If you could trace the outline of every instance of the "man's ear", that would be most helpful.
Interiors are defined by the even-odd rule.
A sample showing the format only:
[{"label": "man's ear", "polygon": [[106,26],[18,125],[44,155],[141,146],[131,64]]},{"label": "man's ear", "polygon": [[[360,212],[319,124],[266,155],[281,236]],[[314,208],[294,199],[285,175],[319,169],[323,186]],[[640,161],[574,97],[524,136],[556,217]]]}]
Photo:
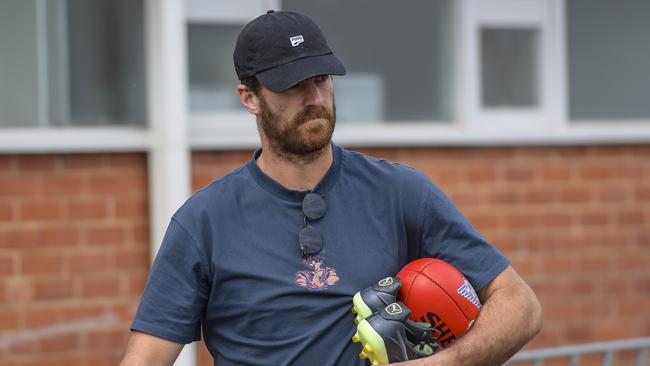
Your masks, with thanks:
[{"label": "man's ear", "polygon": [[248,112],[254,115],[259,115],[259,97],[251,90],[242,84],[238,84],[237,88],[237,92],[241,103]]}]

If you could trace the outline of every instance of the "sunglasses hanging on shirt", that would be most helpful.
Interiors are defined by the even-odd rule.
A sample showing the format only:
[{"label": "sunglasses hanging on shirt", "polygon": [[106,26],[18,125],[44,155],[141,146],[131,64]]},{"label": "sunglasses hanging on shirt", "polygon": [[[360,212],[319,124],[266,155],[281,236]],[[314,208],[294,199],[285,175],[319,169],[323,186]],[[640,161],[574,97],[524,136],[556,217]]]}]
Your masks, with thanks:
[{"label": "sunglasses hanging on shirt", "polygon": [[315,255],[321,251],[323,247],[323,241],[321,233],[316,229],[309,225],[309,221],[314,221],[319,219],[324,216],[327,208],[324,198],[318,194],[309,192],[311,193],[306,194],[303,200],[302,207],[304,218],[304,223],[299,235],[299,239],[300,249],[303,256],[304,257]]}]

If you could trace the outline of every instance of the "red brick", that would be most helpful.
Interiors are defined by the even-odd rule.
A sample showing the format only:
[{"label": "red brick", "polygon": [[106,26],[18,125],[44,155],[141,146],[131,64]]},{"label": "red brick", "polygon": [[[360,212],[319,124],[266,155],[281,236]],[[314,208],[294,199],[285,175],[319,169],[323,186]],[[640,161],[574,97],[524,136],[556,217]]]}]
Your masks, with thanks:
[{"label": "red brick", "polygon": [[140,199],[136,198],[125,199],[127,198],[119,198],[116,202],[115,213],[116,217],[121,218],[147,217],[149,206],[148,208],[149,201],[145,198]]},{"label": "red brick", "polygon": [[150,229],[148,224],[144,224],[142,225],[137,225],[133,227],[131,231],[133,236],[133,241],[138,244],[140,244],[149,245]]},{"label": "red brick", "polygon": [[557,198],[557,194],[547,188],[545,189],[531,189],[525,193],[525,198],[526,202],[531,203],[553,203]]},{"label": "red brick", "polygon": [[17,277],[15,278],[11,278],[6,281],[6,296],[9,303],[25,303],[33,299],[33,281],[22,277]]},{"label": "red brick", "polygon": [[562,213],[549,213],[542,215],[542,221],[543,225],[547,227],[551,226],[566,227],[574,225],[573,215]]},{"label": "red brick", "polygon": [[4,310],[0,308],[0,332],[10,330],[14,330],[18,329],[18,317],[19,313],[15,310]]},{"label": "red brick", "polygon": [[82,253],[69,256],[67,259],[69,271],[72,273],[88,273],[104,271],[115,268],[113,261],[110,255],[105,252],[89,254]]},{"label": "red brick", "polygon": [[577,263],[575,259],[570,257],[561,257],[548,257],[542,258],[540,265],[540,269],[543,273],[547,274],[562,273],[564,274],[574,272],[577,266]]},{"label": "red brick", "polygon": [[55,353],[78,350],[81,344],[79,334],[56,334],[58,335],[46,338],[41,341],[41,348],[42,352],[47,353]]},{"label": "red brick", "polygon": [[137,309],[138,302],[134,300],[129,301],[131,302],[125,303],[119,303],[111,307],[111,313],[117,316],[121,321],[128,322],[132,321]]},{"label": "red brick", "polygon": [[79,229],[75,227],[64,227],[56,226],[43,229],[39,238],[39,243],[40,245],[56,247],[73,247],[78,245],[81,240]]},{"label": "red brick", "polygon": [[89,332],[87,336],[87,342],[89,350],[96,350],[119,349],[125,347],[128,339],[129,333],[126,326],[118,330],[101,330]]},{"label": "red brick", "polygon": [[541,170],[541,176],[543,180],[550,181],[568,181],[572,176],[572,171],[570,168],[562,167],[548,167]]},{"label": "red brick", "polygon": [[559,194],[559,197],[562,202],[571,203],[584,203],[590,201],[590,194],[584,187],[579,188],[575,188],[562,190]]},{"label": "red brick", "polygon": [[606,167],[602,166],[603,167],[586,167],[578,170],[578,175],[581,179],[592,180],[599,180],[611,178],[616,177],[615,172],[610,167]]},{"label": "red brick", "polygon": [[641,201],[650,201],[650,188],[648,187],[641,187],[637,189],[635,193],[635,199]]},{"label": "red brick", "polygon": [[486,214],[475,214],[473,215],[467,215],[468,220],[480,231],[486,229],[493,228],[499,226],[499,222],[498,218],[494,215]]},{"label": "red brick", "polygon": [[608,270],[611,266],[612,260],[608,257],[607,257],[599,256],[601,257],[593,256],[585,257],[580,259],[580,268],[585,271],[604,271]]},{"label": "red brick", "polygon": [[516,193],[512,191],[496,191],[498,192],[493,192],[488,195],[490,203],[495,205],[506,204],[515,204],[521,202],[522,198]]},{"label": "red brick", "polygon": [[63,206],[58,202],[50,200],[42,200],[44,201],[24,202],[19,207],[19,217],[24,221],[42,221],[59,220],[64,218],[64,213]]},{"label": "red brick", "polygon": [[34,357],[34,355],[38,354],[39,350],[39,346],[37,342],[29,339],[20,339],[18,340],[12,339],[12,343],[9,347],[9,353],[13,356],[25,356]]},{"label": "red brick", "polygon": [[101,168],[105,166],[106,155],[100,154],[70,154],[62,157],[62,164],[65,169],[79,169],[96,170]]},{"label": "red brick", "polygon": [[139,273],[133,273],[129,275],[128,282],[128,294],[133,295],[140,295],[143,291],[147,281],[147,271],[143,271]]},{"label": "red brick", "polygon": [[7,254],[1,254],[0,252],[0,276],[8,276],[12,275],[16,273],[16,266],[14,256]]},{"label": "red brick", "polygon": [[504,177],[509,181],[530,181],[534,179],[535,174],[533,168],[528,168],[519,167],[515,168],[508,168],[505,172]]},{"label": "red brick", "polygon": [[130,153],[126,153],[118,154],[112,153],[114,154],[107,154],[105,157],[107,166],[114,167],[122,167],[131,168],[146,169],[147,159],[147,155],[142,153],[138,154]]},{"label": "red brick", "polygon": [[97,246],[112,245],[119,245],[125,243],[126,239],[126,233],[124,228],[118,227],[114,227],[108,226],[106,227],[97,227],[88,229],[87,234],[87,240],[89,245]]},{"label": "red brick", "polygon": [[505,225],[510,228],[534,227],[539,225],[540,221],[540,217],[538,215],[530,213],[517,213],[515,214],[507,215],[505,218]]},{"label": "red brick", "polygon": [[0,180],[0,198],[5,197],[10,197],[12,198],[26,196],[32,196],[39,193],[38,180],[33,178],[17,177],[11,176],[9,177],[3,177]]},{"label": "red brick", "polygon": [[60,312],[54,307],[49,307],[45,308],[35,309],[30,309],[24,310],[24,321],[25,327],[32,329],[42,328],[55,325],[61,322],[61,320],[59,316]]},{"label": "red brick", "polygon": [[22,263],[21,270],[23,274],[52,274],[64,272],[64,258],[58,254],[48,254],[50,255],[41,254],[25,253],[22,258]]},{"label": "red brick", "polygon": [[46,176],[42,178],[41,185],[43,194],[48,195],[62,195],[66,194],[71,195],[77,195],[81,192],[84,185],[84,178],[80,176],[70,175],[64,175],[62,176]]},{"label": "red brick", "polygon": [[0,228],[0,248],[16,248],[20,249],[32,246],[36,243],[38,238],[39,234],[32,229],[24,229],[7,227],[5,228]]},{"label": "red brick", "polygon": [[455,169],[444,169],[435,167],[435,169],[427,168],[423,169],[423,173],[429,176],[432,181],[441,186],[443,186],[447,184],[452,185],[464,181],[460,174],[459,170]]},{"label": "red brick", "polygon": [[594,225],[598,226],[607,225],[610,221],[610,217],[607,213],[601,212],[589,212],[582,215],[580,219],[580,223],[586,225]]},{"label": "red brick", "polygon": [[16,216],[15,214],[14,205],[10,203],[4,202],[0,202],[0,223],[4,223],[9,222],[14,220]]},{"label": "red brick", "polygon": [[3,172],[8,173],[13,171],[15,164],[16,159],[17,161],[17,156],[9,155],[0,155],[0,174],[3,174]]},{"label": "red brick", "polygon": [[47,172],[54,170],[57,165],[57,157],[54,155],[20,155],[17,160],[17,169],[20,170]]},{"label": "red brick", "polygon": [[70,278],[60,277],[45,279],[39,279],[34,281],[34,299],[39,300],[55,300],[69,298],[73,297],[73,283]]},{"label": "red brick", "polygon": [[627,200],[628,194],[625,189],[616,187],[618,188],[609,188],[603,189],[598,192],[598,197],[600,201],[605,202],[619,202]]},{"label": "red brick", "polygon": [[81,295],[85,298],[106,297],[115,296],[120,294],[120,283],[119,278],[112,276],[87,276],[82,279],[81,286]]},{"label": "red brick", "polygon": [[108,211],[107,204],[105,200],[85,200],[83,201],[72,201],[67,203],[68,218],[74,220],[96,219],[107,218],[108,216]]},{"label": "red brick", "polygon": [[[643,213],[639,210],[630,211],[620,212],[616,217],[618,223],[623,225],[634,224],[642,224],[645,222],[650,222],[650,220],[646,220]],[[641,207],[638,208],[641,209]]]},{"label": "red brick", "polygon": [[467,180],[471,183],[477,183],[494,182],[496,179],[496,174],[495,170],[491,168],[480,167],[478,168],[472,168],[468,169],[467,174]]},{"label": "red brick", "polygon": [[139,192],[145,192],[148,190],[146,177],[142,176],[143,177],[124,175],[116,176],[111,175],[111,176],[91,176],[86,183],[86,189],[88,193],[95,194],[113,194]]},{"label": "red brick", "polygon": [[115,264],[118,269],[130,270],[137,269],[146,269],[150,267],[149,258],[149,248],[143,247],[138,251],[133,250],[125,251],[120,251],[116,253]]},{"label": "red brick", "polygon": [[62,316],[63,321],[69,323],[73,321],[88,321],[92,320],[101,319],[106,316],[106,311],[105,306],[101,305],[75,304],[75,306],[67,308],[62,308],[60,309]]}]

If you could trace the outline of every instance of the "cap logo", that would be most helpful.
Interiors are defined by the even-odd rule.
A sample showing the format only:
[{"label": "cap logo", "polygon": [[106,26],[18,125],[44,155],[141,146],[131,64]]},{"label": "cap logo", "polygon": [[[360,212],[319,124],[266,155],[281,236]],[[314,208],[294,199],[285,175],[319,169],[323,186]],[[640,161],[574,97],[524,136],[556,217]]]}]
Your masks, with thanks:
[{"label": "cap logo", "polygon": [[296,36],[290,37],[290,41],[292,46],[295,47],[304,42],[304,39],[302,35],[298,35]]}]

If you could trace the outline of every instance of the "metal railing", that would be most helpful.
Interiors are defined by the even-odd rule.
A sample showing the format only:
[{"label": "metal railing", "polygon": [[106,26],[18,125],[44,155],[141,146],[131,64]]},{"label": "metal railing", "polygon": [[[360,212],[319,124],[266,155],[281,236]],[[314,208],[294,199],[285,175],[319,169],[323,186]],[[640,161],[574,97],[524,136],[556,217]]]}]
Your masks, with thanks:
[{"label": "metal railing", "polygon": [[620,351],[632,351],[636,350],[636,366],[647,366],[647,352],[650,347],[650,337],[639,338],[575,345],[552,348],[528,350],[520,352],[513,356],[506,364],[507,365],[519,362],[533,361],[533,366],[542,366],[545,360],[562,358],[569,359],[569,366],[579,366],[581,356],[585,355],[602,354],[603,356],[602,366],[613,366],[614,354]]}]

